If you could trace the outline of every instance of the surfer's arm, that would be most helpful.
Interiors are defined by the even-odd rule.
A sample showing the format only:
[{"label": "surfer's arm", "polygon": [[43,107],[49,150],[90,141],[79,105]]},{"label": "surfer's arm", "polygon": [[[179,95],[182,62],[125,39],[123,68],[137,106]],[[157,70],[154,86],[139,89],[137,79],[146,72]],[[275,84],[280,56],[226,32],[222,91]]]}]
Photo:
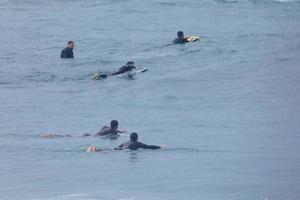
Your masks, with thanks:
[{"label": "surfer's arm", "polygon": [[115,150],[122,150],[124,145],[124,143],[120,145],[117,147],[113,149]]},{"label": "surfer's arm", "polygon": [[155,145],[148,145],[143,143],[139,143],[140,148],[149,149],[159,149],[162,147]]},{"label": "surfer's arm", "polygon": [[95,135],[96,136],[101,136],[106,135],[110,133],[110,128],[107,126],[105,126],[101,128]]}]

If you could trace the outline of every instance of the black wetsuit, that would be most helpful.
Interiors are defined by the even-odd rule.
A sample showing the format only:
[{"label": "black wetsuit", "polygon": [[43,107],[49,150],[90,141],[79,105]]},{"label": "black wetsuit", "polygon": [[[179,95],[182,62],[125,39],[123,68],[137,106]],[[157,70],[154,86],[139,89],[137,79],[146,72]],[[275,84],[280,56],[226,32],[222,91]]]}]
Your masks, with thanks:
[{"label": "black wetsuit", "polygon": [[103,127],[102,128],[102,129],[98,131],[95,135],[96,136],[102,136],[111,135],[109,134],[113,135],[117,135],[119,131],[116,130],[116,131],[111,128],[112,127],[105,126]]},{"label": "black wetsuit", "polygon": [[175,38],[173,42],[175,44],[180,44],[184,43],[189,42],[187,38],[179,39],[181,38]]},{"label": "black wetsuit", "polygon": [[128,141],[128,142],[122,144],[117,148],[115,149],[118,150],[123,150],[125,149],[136,150],[140,148],[147,149],[159,149],[162,147],[154,145],[149,145],[139,142]]},{"label": "black wetsuit", "polygon": [[61,53],[60,57],[63,58],[74,58],[73,53],[73,48],[69,48],[67,47],[61,51]]},{"label": "black wetsuit", "polygon": [[132,70],[136,68],[135,66],[124,65],[123,67],[122,65],[122,67],[118,69],[118,71],[112,73],[112,75],[118,75]]}]

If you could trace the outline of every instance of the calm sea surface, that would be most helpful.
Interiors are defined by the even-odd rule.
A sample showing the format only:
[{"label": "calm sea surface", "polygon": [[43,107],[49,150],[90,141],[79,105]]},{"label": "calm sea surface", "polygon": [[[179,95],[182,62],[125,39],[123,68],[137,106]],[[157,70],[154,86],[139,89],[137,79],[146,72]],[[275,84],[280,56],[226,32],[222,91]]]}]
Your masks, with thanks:
[{"label": "calm sea surface", "polygon": [[[0,0],[0,200],[7,200],[300,200],[300,1],[286,0],[114,0]],[[138,132],[140,140],[149,144],[167,145],[165,149],[155,151],[147,150],[116,152],[109,150],[130,138],[124,135],[115,140],[108,140],[92,137],[78,137],[84,133],[93,134],[113,119],[119,120],[120,128]],[[148,72],[139,74],[135,80],[116,78],[98,81],[91,80],[90,74],[96,71],[113,71],[129,60],[134,60],[139,67],[148,67]],[[201,41],[182,45],[169,45],[175,37],[178,30],[183,30],[186,34],[203,36]],[[59,60],[60,52],[68,40],[74,40],[76,44],[74,51],[75,59]],[[107,150],[99,153],[87,153],[83,151],[89,143]],[[62,135],[69,134],[74,137],[57,137],[49,140],[40,136],[47,133]]]}]

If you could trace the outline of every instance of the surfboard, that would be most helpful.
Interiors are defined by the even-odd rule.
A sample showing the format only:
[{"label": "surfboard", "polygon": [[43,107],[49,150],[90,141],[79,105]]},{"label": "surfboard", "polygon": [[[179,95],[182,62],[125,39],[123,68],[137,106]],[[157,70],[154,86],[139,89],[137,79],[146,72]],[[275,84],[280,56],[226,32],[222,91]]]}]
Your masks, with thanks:
[{"label": "surfboard", "polygon": [[201,39],[197,36],[189,36],[187,37],[186,37],[189,42],[193,42],[198,40]]},{"label": "surfboard", "polygon": [[137,70],[137,74],[138,73],[149,71],[148,70],[147,68],[142,68],[144,69]]}]

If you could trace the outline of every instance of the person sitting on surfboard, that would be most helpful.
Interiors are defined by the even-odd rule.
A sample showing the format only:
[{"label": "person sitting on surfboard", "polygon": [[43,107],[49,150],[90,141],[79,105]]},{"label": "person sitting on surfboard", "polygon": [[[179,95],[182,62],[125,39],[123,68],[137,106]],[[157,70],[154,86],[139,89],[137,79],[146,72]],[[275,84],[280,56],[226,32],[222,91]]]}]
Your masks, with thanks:
[{"label": "person sitting on surfboard", "polygon": [[126,65],[123,66],[116,71],[111,74],[113,75],[117,75],[125,73],[130,71],[134,69],[135,69],[137,68],[133,65],[136,64],[132,61],[128,61]]},{"label": "person sitting on surfboard", "polygon": [[199,40],[199,37],[197,36],[191,36],[185,37],[183,32],[182,31],[178,31],[177,34],[177,38],[174,39],[173,43],[176,44],[180,44],[189,42],[193,42]]},{"label": "person sitting on surfboard", "polygon": [[110,123],[110,127],[106,126],[104,126],[94,135],[97,136],[102,136],[113,135],[117,135],[119,133],[123,133],[127,131],[122,131],[118,130],[118,121],[116,120],[112,120]]},{"label": "person sitting on surfboard", "polygon": [[154,145],[149,145],[139,142],[138,141],[138,134],[134,132],[132,133],[131,133],[130,137],[130,141],[126,142],[122,144],[113,150],[125,150],[123,149],[138,150],[139,148],[148,149],[159,149],[163,147]]}]

